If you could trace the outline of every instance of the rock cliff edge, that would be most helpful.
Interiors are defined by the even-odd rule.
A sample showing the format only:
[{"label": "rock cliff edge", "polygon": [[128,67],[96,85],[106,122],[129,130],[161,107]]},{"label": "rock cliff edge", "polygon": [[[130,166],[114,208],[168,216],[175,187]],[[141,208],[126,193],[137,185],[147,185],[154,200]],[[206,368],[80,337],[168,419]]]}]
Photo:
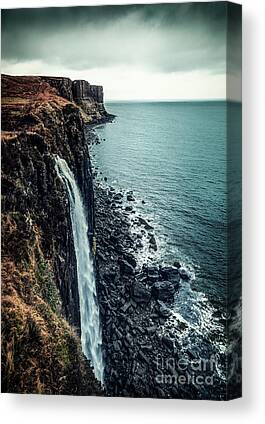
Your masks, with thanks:
[{"label": "rock cliff edge", "polygon": [[74,81],[64,78],[38,77],[19,77],[2,75],[2,392],[59,394],[100,395],[102,390],[93,373],[92,367],[81,352],[79,302],[76,271],[76,262],[72,237],[69,204],[65,188],[55,172],[55,154],[63,158],[74,173],[84,200],[90,232],[94,230],[94,201],[92,175],[87,142],[84,135],[84,122],[95,123],[110,119],[104,107],[102,87],[92,86],[82,81]]}]

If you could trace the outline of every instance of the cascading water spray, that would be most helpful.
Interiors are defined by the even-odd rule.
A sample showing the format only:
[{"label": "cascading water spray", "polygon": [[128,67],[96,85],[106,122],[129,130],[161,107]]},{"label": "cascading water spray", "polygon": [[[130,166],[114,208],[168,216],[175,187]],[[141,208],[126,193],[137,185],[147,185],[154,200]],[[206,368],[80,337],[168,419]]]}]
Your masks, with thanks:
[{"label": "cascading water spray", "polygon": [[81,331],[82,350],[87,358],[91,360],[96,378],[103,383],[103,373],[104,369],[101,348],[102,340],[99,316],[99,310],[97,300],[97,296],[93,260],[91,255],[88,237],[88,226],[80,192],[72,172],[65,161],[57,156],[56,159],[56,170],[58,175],[65,185],[67,189],[70,206],[70,211],[75,251],[76,256],[78,284],[80,307]]}]

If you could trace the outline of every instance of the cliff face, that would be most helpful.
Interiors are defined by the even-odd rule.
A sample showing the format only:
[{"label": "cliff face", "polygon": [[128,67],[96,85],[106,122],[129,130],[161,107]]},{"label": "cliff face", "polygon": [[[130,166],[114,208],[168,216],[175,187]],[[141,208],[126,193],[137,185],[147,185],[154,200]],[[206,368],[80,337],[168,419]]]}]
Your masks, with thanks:
[{"label": "cliff face", "polygon": [[92,85],[88,82],[84,80],[76,80],[72,82],[69,78],[47,77],[41,77],[44,81],[48,82],[50,86],[55,88],[59,94],[59,95],[68,100],[73,101],[79,106],[83,113],[84,111],[83,118],[86,123],[98,123],[113,119],[113,115],[108,114],[105,109],[104,105],[103,94],[103,86]]},{"label": "cliff face", "polygon": [[[74,246],[72,236],[69,203],[65,188],[55,171],[55,154],[65,159],[75,175],[84,200],[89,226],[89,231],[93,233],[94,221],[94,205],[92,179],[88,149],[83,130],[84,119],[83,112],[77,104],[73,102],[72,82],[65,78],[50,79],[43,77],[20,77],[2,76],[2,390],[10,392],[35,393],[101,394],[101,389],[94,377],[91,367],[83,355],[78,335],[80,326],[79,303]],[[95,122],[94,117],[90,117],[90,122]]]}]

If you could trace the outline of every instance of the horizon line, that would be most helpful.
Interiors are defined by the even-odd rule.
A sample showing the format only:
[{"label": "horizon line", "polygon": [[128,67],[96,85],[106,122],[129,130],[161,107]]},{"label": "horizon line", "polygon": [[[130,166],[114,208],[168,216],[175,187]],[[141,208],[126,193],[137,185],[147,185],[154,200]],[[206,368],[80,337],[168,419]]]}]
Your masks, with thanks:
[{"label": "horizon line", "polygon": [[159,102],[180,102],[178,103],[189,102],[227,102],[242,103],[242,100],[223,98],[217,98],[215,99],[104,99],[104,103],[114,103],[129,102],[133,103],[142,102],[148,102],[152,103]]}]

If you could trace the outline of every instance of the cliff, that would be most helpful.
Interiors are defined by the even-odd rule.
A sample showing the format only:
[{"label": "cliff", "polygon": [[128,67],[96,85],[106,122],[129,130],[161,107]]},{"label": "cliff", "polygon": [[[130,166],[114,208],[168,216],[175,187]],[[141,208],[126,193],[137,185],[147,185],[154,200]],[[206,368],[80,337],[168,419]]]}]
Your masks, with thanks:
[{"label": "cliff", "polygon": [[44,81],[48,82],[50,86],[55,88],[61,97],[74,102],[78,105],[83,113],[83,118],[86,123],[99,123],[108,121],[113,119],[113,115],[107,113],[104,106],[103,91],[103,86],[92,85],[88,82],[84,80],[76,80],[72,82],[69,78],[51,77],[41,77]]},{"label": "cliff", "polygon": [[67,78],[33,77],[17,77],[2,75],[2,392],[64,394],[103,394],[100,385],[95,378],[91,366],[82,353],[79,335],[80,330],[79,301],[76,270],[76,262],[71,227],[69,203],[65,188],[55,171],[55,154],[65,159],[75,176],[84,200],[89,226],[89,232],[93,233],[94,221],[94,201],[91,168],[87,143],[84,136],[84,114],[87,121],[94,123],[109,117],[103,105],[97,100],[104,101],[101,93],[92,98],[79,97],[87,106],[85,111],[75,102],[77,82],[73,83]]}]

